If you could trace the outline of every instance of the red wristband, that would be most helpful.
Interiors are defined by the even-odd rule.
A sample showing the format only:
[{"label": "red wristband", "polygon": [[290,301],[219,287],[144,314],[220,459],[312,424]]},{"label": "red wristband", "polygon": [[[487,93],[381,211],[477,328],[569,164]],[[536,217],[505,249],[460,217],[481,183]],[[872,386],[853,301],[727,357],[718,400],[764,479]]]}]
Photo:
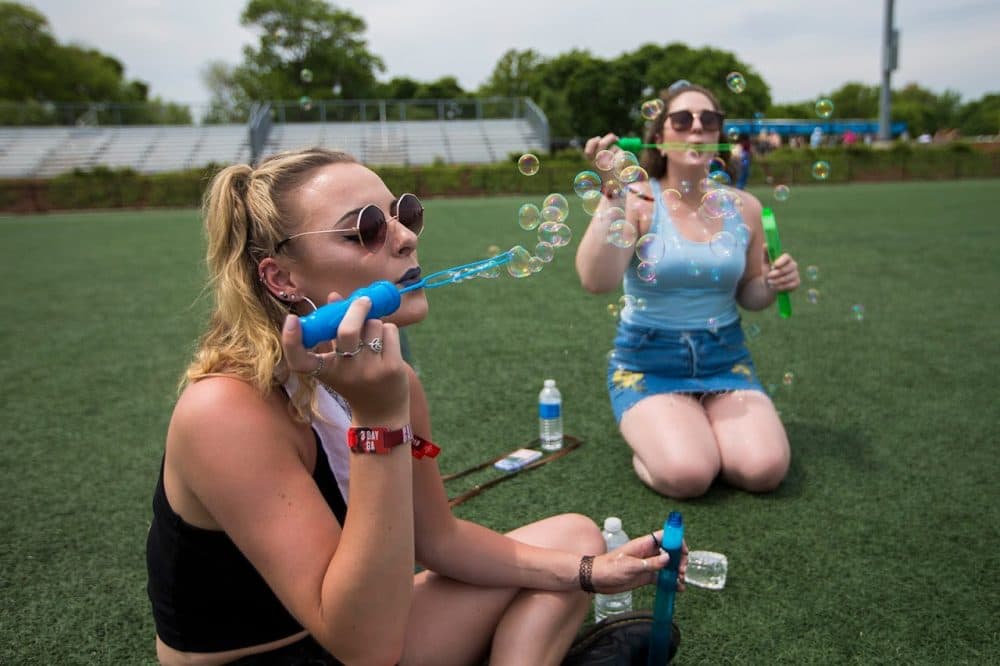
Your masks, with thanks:
[{"label": "red wristband", "polygon": [[411,424],[407,424],[395,431],[380,427],[351,427],[348,431],[347,444],[352,452],[357,453],[389,454],[395,446],[403,444],[412,444],[414,440]]},{"label": "red wristband", "polygon": [[418,435],[414,435],[412,446],[412,456],[417,459],[422,459],[423,457],[434,458],[440,453],[441,448],[431,441],[423,438]]}]

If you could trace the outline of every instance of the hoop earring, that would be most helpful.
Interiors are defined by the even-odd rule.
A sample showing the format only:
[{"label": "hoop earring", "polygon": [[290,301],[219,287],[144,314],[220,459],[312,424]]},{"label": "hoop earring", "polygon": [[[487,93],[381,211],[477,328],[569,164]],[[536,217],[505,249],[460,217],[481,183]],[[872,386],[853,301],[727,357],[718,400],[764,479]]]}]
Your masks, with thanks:
[{"label": "hoop earring", "polygon": [[305,296],[302,296],[302,300],[306,302],[312,307],[314,312],[315,311],[319,309],[318,308],[312,300]]}]

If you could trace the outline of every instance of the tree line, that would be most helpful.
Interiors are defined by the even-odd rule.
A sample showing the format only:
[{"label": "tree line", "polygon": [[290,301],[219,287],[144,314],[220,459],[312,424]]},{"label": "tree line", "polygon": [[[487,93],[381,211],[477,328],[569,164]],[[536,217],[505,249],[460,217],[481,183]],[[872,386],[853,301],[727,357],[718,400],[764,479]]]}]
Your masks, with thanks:
[{"label": "tree line", "polygon": [[[534,50],[509,50],[500,57],[486,81],[474,90],[464,90],[453,75],[422,82],[409,77],[378,78],[386,71],[383,60],[367,45],[365,20],[324,0],[248,0],[239,23],[257,33],[257,43],[244,46],[241,63],[234,65],[216,61],[205,65],[201,76],[211,96],[205,122],[241,122],[254,100],[404,99],[409,100],[452,99],[491,96],[530,96],[546,112],[552,137],[584,137],[608,131],[626,133],[641,130],[643,120],[639,113],[640,103],[679,78],[701,83],[716,91],[728,117],[815,118],[814,99],[793,103],[774,103],[763,75],[729,51],[708,47],[694,49],[680,43],[643,45],[609,60],[580,49],[546,58]],[[64,122],[54,116],[53,104],[105,102],[136,105],[122,121],[133,123],[182,123],[192,121],[188,107],[150,96],[147,83],[126,79],[124,65],[112,56],[92,48],[57,43],[43,14],[20,3],[0,0],[0,100],[35,109],[31,122]],[[913,135],[954,127],[965,135],[1000,134],[1000,92],[963,103],[958,92],[947,90],[939,94],[912,83],[892,92],[892,120],[906,121]],[[835,104],[835,118],[877,118],[880,86],[850,81],[834,91],[817,91],[816,97],[829,97]],[[741,71],[747,83],[740,95],[725,88],[726,74]],[[6,109],[0,109],[0,122],[12,122]]]}]

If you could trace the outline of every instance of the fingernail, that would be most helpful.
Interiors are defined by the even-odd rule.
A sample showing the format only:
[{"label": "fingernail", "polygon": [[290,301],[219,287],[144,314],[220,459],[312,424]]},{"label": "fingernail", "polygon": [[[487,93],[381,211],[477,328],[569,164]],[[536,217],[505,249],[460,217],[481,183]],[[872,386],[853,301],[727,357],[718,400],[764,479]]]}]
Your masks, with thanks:
[{"label": "fingernail", "polygon": [[295,326],[294,319],[294,315],[287,315],[283,326],[285,331],[293,331]]}]

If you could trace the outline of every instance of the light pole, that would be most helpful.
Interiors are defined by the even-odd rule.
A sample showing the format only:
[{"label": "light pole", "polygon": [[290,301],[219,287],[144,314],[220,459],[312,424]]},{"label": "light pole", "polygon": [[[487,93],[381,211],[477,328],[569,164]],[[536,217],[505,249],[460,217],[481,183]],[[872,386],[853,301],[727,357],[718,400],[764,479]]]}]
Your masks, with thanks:
[{"label": "light pole", "polygon": [[891,73],[898,67],[898,56],[899,32],[893,26],[893,16],[894,0],[885,0],[885,12],[882,51],[882,82],[880,98],[879,141],[890,141],[892,137],[891,132]]}]

